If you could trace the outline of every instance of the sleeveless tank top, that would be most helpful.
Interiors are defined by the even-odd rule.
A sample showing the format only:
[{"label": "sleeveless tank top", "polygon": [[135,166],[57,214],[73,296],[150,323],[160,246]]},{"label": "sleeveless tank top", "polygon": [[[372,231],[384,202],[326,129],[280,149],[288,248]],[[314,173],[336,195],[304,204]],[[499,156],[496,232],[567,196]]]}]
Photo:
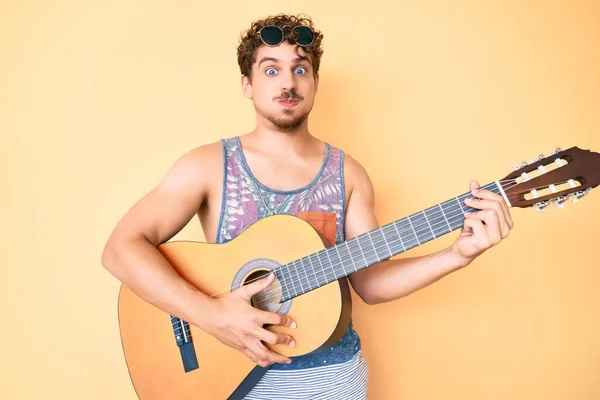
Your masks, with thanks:
[{"label": "sleeveless tank top", "polygon": [[[335,233],[330,234],[332,245],[344,241],[345,197],[343,170],[343,150],[326,143],[326,153],[320,169],[311,182],[302,188],[286,191],[272,189],[263,184],[254,176],[247,163],[239,137],[235,136],[221,139],[223,154],[223,187],[222,204],[217,233],[216,243],[224,243],[234,239],[252,224],[263,218],[276,214],[303,215],[327,215],[335,217]],[[269,369],[303,369],[345,362],[349,362],[361,348],[360,338],[354,328],[351,320],[347,329],[340,340],[329,349],[292,358],[291,364],[273,364]]]}]

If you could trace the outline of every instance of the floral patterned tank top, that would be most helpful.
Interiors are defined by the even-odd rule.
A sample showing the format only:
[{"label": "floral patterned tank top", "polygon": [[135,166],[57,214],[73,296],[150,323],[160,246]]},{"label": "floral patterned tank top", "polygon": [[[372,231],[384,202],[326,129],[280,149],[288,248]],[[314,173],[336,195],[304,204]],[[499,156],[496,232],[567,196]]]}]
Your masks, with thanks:
[{"label": "floral patterned tank top", "polygon": [[[255,177],[247,164],[239,137],[235,136],[221,140],[223,152],[223,198],[216,239],[216,243],[224,243],[234,239],[251,225],[261,219],[272,215],[283,214],[294,215],[305,219],[328,238],[332,245],[344,241],[345,195],[343,172],[343,151],[327,143],[325,156],[319,171],[309,184],[301,188],[287,191],[275,190],[264,185]],[[327,350],[292,358],[292,364],[274,364],[270,369],[301,369],[339,363],[349,361],[361,348],[359,337],[351,321],[348,328],[339,342]]]}]

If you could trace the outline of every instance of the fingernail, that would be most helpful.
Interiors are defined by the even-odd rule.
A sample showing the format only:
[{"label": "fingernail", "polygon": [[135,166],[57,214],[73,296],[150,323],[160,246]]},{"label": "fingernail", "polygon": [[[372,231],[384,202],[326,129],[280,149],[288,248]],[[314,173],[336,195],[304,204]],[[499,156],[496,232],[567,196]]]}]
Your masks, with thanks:
[{"label": "fingernail", "polygon": [[290,325],[292,329],[294,329],[298,326],[297,325],[293,320],[292,323]]},{"label": "fingernail", "polygon": [[295,347],[296,344],[295,341],[292,340],[290,343],[290,347]]},{"label": "fingernail", "polygon": [[286,363],[287,364],[291,364],[292,360],[290,359],[288,359]]}]

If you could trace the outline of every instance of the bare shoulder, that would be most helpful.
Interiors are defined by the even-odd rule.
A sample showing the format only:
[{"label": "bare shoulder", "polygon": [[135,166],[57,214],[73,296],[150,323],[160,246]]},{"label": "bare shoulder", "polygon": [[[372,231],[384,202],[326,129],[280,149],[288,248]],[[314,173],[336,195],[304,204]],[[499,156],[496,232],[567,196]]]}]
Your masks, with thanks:
[{"label": "bare shoulder", "polygon": [[222,167],[222,153],[220,141],[195,147],[177,158],[156,185],[133,205],[120,220],[113,232],[109,241],[119,241],[129,237],[143,236],[156,245],[169,239],[181,229],[198,211],[202,204],[207,198],[215,174],[220,174]]},{"label": "bare shoulder", "polygon": [[220,140],[206,144],[200,145],[191,149],[182,155],[175,161],[174,166],[179,166],[190,168],[197,171],[196,167],[214,167],[215,163],[221,164],[222,158],[222,148]]},{"label": "bare shoulder", "polygon": [[373,187],[371,179],[366,169],[357,159],[345,152],[344,155],[344,178],[348,198],[352,198],[353,194],[358,194],[362,196],[373,197]]},{"label": "bare shoulder", "polygon": [[219,172],[222,164],[222,151],[220,142],[218,141],[195,147],[179,156],[173,163],[162,178],[155,189],[157,190],[170,188],[177,189],[187,189],[196,192],[196,196],[201,192],[205,191],[210,183],[212,175]]}]

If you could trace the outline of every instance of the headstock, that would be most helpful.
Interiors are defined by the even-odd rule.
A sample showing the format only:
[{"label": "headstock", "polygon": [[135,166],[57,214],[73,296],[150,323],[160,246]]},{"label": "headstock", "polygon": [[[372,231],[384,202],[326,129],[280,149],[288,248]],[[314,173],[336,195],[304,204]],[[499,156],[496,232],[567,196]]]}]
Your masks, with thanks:
[{"label": "headstock", "polygon": [[561,208],[569,198],[573,196],[573,202],[577,202],[593,188],[600,184],[600,154],[576,147],[572,147],[566,150],[557,149],[547,156],[540,155],[528,163],[524,162],[518,165],[513,172],[499,182],[503,189],[512,207],[533,207],[541,211],[553,202]]}]

